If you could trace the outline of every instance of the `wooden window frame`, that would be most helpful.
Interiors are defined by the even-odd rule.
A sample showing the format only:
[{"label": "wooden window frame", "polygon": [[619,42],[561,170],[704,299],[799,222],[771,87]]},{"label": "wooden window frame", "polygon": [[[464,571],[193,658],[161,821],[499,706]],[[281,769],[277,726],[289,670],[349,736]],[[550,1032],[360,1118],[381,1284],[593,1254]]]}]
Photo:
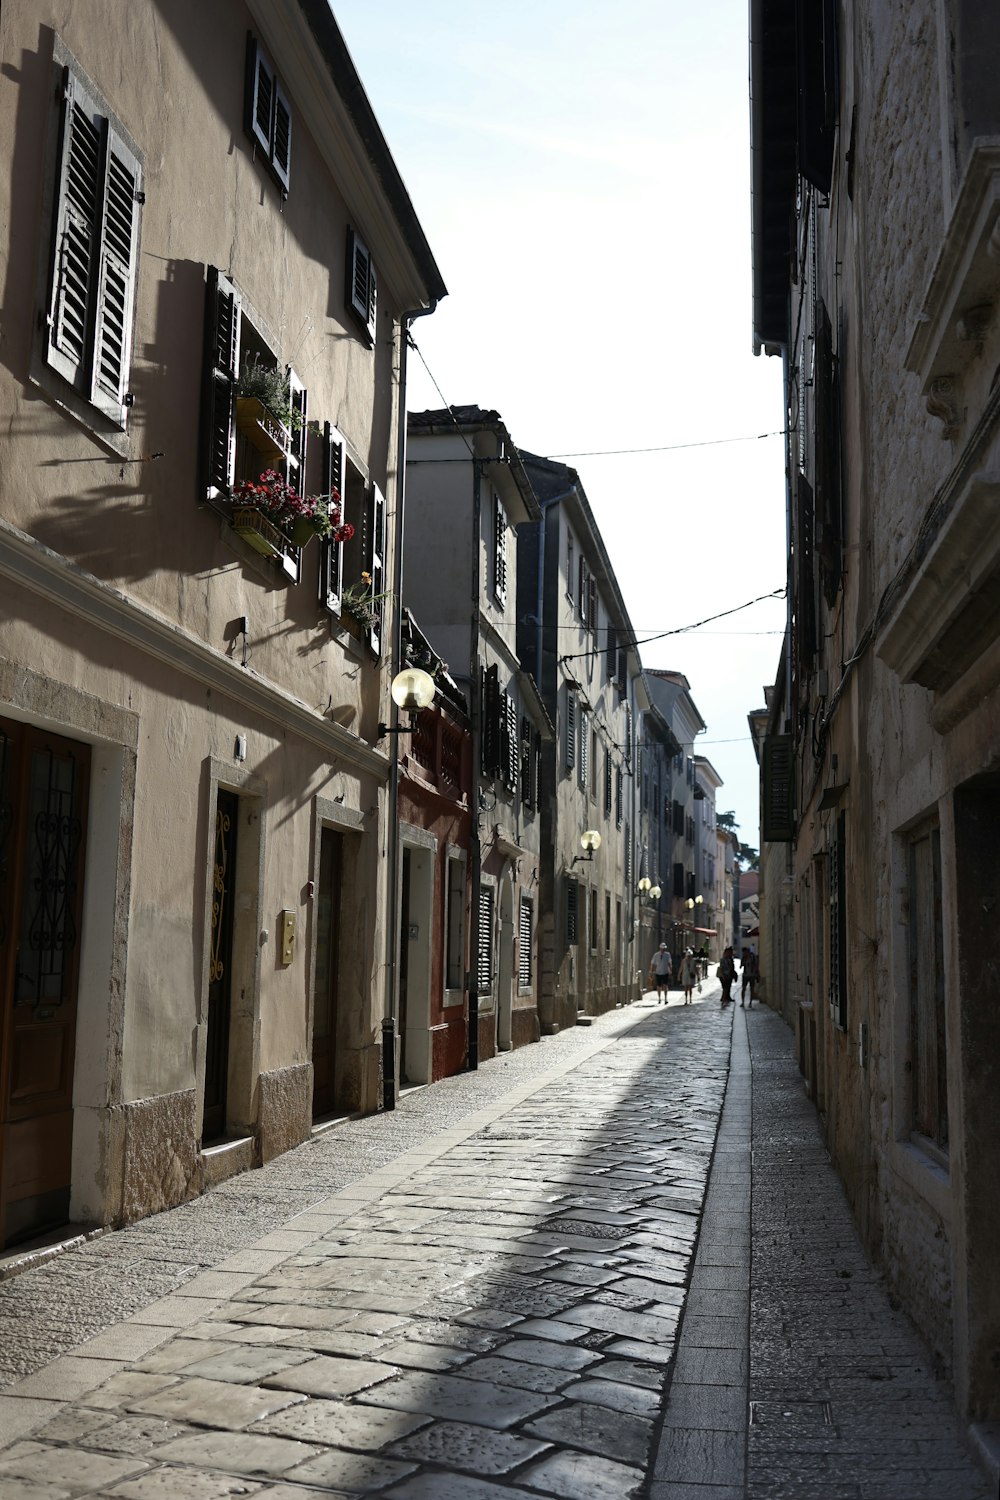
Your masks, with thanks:
[{"label": "wooden window frame", "polygon": [[245,102],[245,129],[254,146],[255,156],[259,153],[281,192],[282,198],[287,198],[290,187],[290,168],[292,133],[292,112],[290,103],[279,76],[265,48],[252,32],[248,32],[247,41]]}]

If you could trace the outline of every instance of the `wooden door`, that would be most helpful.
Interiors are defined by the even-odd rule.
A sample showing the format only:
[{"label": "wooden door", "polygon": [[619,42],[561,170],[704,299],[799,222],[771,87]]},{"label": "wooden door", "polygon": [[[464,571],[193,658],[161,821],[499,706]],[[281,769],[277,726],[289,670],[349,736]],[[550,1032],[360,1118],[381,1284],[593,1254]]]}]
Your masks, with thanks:
[{"label": "wooden door", "polygon": [[336,1106],[336,1074],[337,990],[338,982],[342,875],[342,835],[324,827],[321,831],[320,872],[316,906],[317,942],[313,998],[312,1060],[313,1064],[313,1119],[334,1113]]},{"label": "wooden door", "polygon": [[230,1032],[231,988],[236,852],[239,800],[235,794],[220,788],[217,797],[214,858],[206,1069],[202,1139],[207,1143],[225,1136]]},{"label": "wooden door", "polygon": [[411,861],[411,854],[408,848],[403,850],[400,922],[398,992],[399,1077],[401,1083],[407,1079],[406,1058],[407,1014],[410,956]]},{"label": "wooden door", "polygon": [[86,820],[90,767],[89,748],[27,725],[0,719],[0,1243],[12,1243],[68,1221],[71,1177],[72,1101]]}]

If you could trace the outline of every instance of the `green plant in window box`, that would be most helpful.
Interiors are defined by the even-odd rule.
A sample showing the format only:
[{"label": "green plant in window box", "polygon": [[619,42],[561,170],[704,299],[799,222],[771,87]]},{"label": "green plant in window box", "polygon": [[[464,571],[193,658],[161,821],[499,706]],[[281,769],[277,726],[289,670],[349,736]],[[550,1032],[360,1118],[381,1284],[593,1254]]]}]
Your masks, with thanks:
[{"label": "green plant in window box", "polygon": [[393,596],[392,591],[372,592],[372,575],[366,571],[361,573],[360,578],[344,589],[342,596],[342,607],[367,629],[375,622],[377,605],[382,601]]},{"label": "green plant in window box", "polygon": [[301,430],[303,423],[301,413],[292,406],[289,380],[286,372],[274,365],[264,365],[256,355],[243,363],[237,384],[237,397],[257,399],[284,428],[294,431]]}]

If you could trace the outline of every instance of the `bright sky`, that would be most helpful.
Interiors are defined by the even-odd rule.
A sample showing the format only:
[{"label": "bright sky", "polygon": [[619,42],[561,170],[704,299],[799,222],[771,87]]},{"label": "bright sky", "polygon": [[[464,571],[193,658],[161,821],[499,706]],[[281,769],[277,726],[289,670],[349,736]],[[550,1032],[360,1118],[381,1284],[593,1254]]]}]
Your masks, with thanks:
[{"label": "bright sky", "polygon": [[[519,447],[559,457],[579,470],[639,639],[684,627],[784,586],[784,485],[781,437],[733,443],[718,440],[775,432],[782,427],[781,363],[751,353],[751,296],[747,0],[508,1],[502,6],[439,0],[333,0],[333,8],[450,293],[433,315],[414,324],[414,339],[446,402],[497,409]],[[776,674],[785,604],[779,599],[642,647],[644,666],[683,671],[707,729],[697,746],[724,779],[717,806],[735,809],[744,841],[758,844],[758,781],[746,718]],[[443,404],[418,358],[410,358],[409,408]],[[584,457],[593,450],[654,448],[703,443],[680,451]]]}]

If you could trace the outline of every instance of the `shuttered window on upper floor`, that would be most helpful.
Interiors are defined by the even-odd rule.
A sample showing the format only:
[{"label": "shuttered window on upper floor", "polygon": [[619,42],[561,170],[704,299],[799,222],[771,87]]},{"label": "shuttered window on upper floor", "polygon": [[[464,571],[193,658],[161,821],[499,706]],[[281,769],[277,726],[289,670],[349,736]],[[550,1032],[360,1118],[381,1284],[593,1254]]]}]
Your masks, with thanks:
[{"label": "shuttered window on upper floor", "polygon": [[494,903],[495,895],[493,886],[483,884],[480,889],[479,902],[479,924],[477,954],[477,983],[480,994],[489,993],[493,987],[493,945]]},{"label": "shuttered window on upper floor", "polygon": [[377,276],[372,256],[366,242],[354,228],[348,229],[346,264],[346,304],[365,331],[370,343],[374,343],[377,317]]},{"label": "shuttered window on upper floor", "polygon": [[520,898],[518,938],[518,987],[522,990],[530,989],[532,982],[533,904],[530,898],[522,894]]},{"label": "shuttered window on upper floor", "polygon": [[252,34],[248,34],[247,45],[245,107],[245,128],[254,144],[256,154],[263,160],[278,183],[283,197],[287,197],[290,184],[290,165],[292,130],[292,113],[289,101],[276,70],[263,46]]},{"label": "shuttered window on upper floor", "polygon": [[122,429],[132,400],[129,391],[143,168],[122,127],[99,100],[96,92],[70,66],[63,68],[61,110],[44,359],[76,392]]},{"label": "shuttered window on upper floor", "polygon": [[505,511],[499,494],[494,493],[493,501],[494,509],[494,517],[493,591],[497,603],[502,607],[506,605],[507,591],[507,520]]}]

